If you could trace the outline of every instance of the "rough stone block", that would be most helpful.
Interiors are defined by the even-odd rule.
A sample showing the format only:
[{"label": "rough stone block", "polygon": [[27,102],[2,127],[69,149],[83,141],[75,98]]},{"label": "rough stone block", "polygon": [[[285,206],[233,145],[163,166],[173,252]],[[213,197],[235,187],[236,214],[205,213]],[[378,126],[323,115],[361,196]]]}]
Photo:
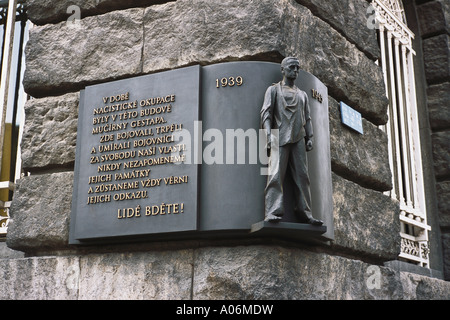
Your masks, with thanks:
[{"label": "rough stone block", "polygon": [[140,73],[143,38],[142,25],[142,9],[131,9],[120,11],[114,11],[104,15],[85,18],[74,25],[63,23],[32,28],[26,48],[26,68],[23,82],[26,92],[35,97],[39,97],[80,90],[86,82],[106,81]]},{"label": "rough stone block", "polygon": [[450,281],[450,233],[445,233],[442,235],[443,253],[443,261],[444,279],[448,281]]},{"label": "rough stone block", "polygon": [[39,99],[32,99],[27,102],[25,106],[25,123],[21,147],[22,151],[22,166],[27,170],[34,168],[46,168],[54,166],[58,166],[73,165],[75,158],[75,154],[77,135],[77,127],[79,96],[78,92],[57,97],[51,97]]},{"label": "rough stone block", "polygon": [[363,188],[356,184],[333,174],[333,199],[334,213],[335,235],[334,245],[345,250],[350,250],[358,253],[380,258],[384,260],[395,260],[400,252],[400,237],[399,204],[388,196],[376,191]]},{"label": "rough stone block", "polygon": [[402,283],[403,293],[403,300],[446,300],[450,299],[450,283],[432,278],[416,274],[404,272],[400,272],[400,282]]},{"label": "rough stone block", "polygon": [[5,300],[76,300],[78,297],[78,287],[80,267],[78,257],[34,257],[36,258],[13,259],[8,259],[0,260],[0,269],[4,272],[0,279],[0,299]]},{"label": "rough stone block", "polygon": [[69,225],[71,207],[73,183],[73,172],[63,172],[43,175],[34,175],[20,179],[17,185],[11,209],[11,219],[8,227],[7,242],[8,247],[13,249],[27,252],[49,248],[53,250],[67,247],[68,243]]},{"label": "rough stone block", "polygon": [[367,10],[370,4],[365,0],[351,0],[331,1],[309,0],[297,0],[295,1],[307,7],[316,15],[328,23],[334,28],[345,36],[348,40],[354,44],[374,60],[378,59],[380,55],[380,51],[377,39],[377,30],[366,27],[368,19]]},{"label": "rough stone block", "polygon": [[[253,246],[251,247],[223,248],[209,248],[199,249],[194,269],[194,299],[259,300],[273,299],[277,300],[324,299],[342,299],[375,298],[388,298],[389,292],[377,292],[369,290],[366,285],[367,278],[365,274],[369,266],[360,262],[343,258],[299,250],[290,250],[278,247]],[[397,288],[397,295],[401,289]]]},{"label": "rough stone block", "polygon": [[423,40],[423,48],[426,78],[429,84],[437,83],[443,81],[450,80],[450,38],[448,34],[444,34]]},{"label": "rough stone block", "polygon": [[34,24],[41,25],[49,23],[57,23],[68,19],[75,14],[81,13],[81,17],[83,17],[106,13],[110,11],[137,7],[146,6],[175,0],[60,0],[56,1],[52,0],[27,0],[27,13],[28,17]]},{"label": "rough stone block", "polygon": [[185,300],[191,298],[193,250],[183,250],[179,251],[147,252],[99,254],[89,255],[81,257],[80,266],[79,299],[93,299],[160,300]]},{"label": "rough stone block", "polygon": [[450,33],[450,0],[440,0],[438,1],[431,1],[418,6],[417,13],[421,31],[422,38],[433,34],[442,33]]},{"label": "rough stone block", "polygon": [[427,90],[428,105],[429,119],[432,130],[441,130],[450,128],[450,103],[449,105],[450,97],[450,82],[434,85],[429,86]]},{"label": "rough stone block", "polygon": [[329,97],[330,131],[330,139],[331,159],[333,171],[363,186],[380,191],[387,191],[392,189],[392,177],[389,165],[388,154],[388,143],[386,134],[371,123],[363,118],[363,124],[364,134],[362,135],[346,127],[342,123],[339,108],[339,104],[333,98]]},{"label": "rough stone block", "polygon": [[398,272],[388,268],[370,265],[356,260],[299,250],[274,247],[255,246],[251,247],[221,248],[209,248],[199,249],[194,267],[194,276],[193,299],[233,299],[254,300],[265,299],[288,300],[313,299],[317,300],[330,299],[336,300],[357,299],[438,299],[445,300],[450,297],[450,284],[444,281],[408,273]]},{"label": "rough stone block", "polygon": [[162,5],[145,8],[144,21],[145,40],[144,49],[144,72],[148,73],[160,69],[168,69],[195,63],[207,64],[224,61],[237,60],[256,55],[280,51],[282,30],[280,30],[283,6],[272,1],[251,2],[239,0],[235,1],[207,1],[203,0],[197,1],[182,0]]},{"label": "rough stone block", "polygon": [[[67,1],[63,0],[58,1],[46,0],[29,0],[27,3],[27,14],[29,19],[35,24],[39,25],[58,22],[68,19],[73,13],[83,13],[83,15],[90,11],[95,10],[97,0],[83,0]],[[70,6],[75,6],[79,8],[74,9],[70,8]]]},{"label": "rough stone block", "polygon": [[0,242],[0,259],[7,259],[22,258],[24,257],[24,253],[19,251],[11,250],[13,249],[8,248],[5,242]]},{"label": "rough stone block", "polygon": [[442,182],[438,182],[436,185],[436,189],[437,201],[439,213],[439,223],[441,228],[450,227],[450,181],[446,181]]},{"label": "rough stone block", "polygon": [[441,132],[437,132],[432,134],[432,138],[433,154],[435,175],[439,180],[439,178],[450,177],[450,151],[448,147],[450,144],[450,131],[443,131]]}]

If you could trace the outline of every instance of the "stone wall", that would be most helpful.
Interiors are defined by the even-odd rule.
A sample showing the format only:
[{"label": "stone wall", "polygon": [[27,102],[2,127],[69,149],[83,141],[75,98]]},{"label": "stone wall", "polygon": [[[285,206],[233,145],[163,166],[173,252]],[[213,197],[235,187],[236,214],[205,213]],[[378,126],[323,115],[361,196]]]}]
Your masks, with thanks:
[{"label": "stone wall", "polygon": [[431,132],[432,148],[436,186],[439,225],[441,229],[444,252],[444,273],[446,279],[450,279],[450,252],[449,248],[450,238],[450,144],[450,39],[450,0],[437,0],[435,1],[426,1],[422,4],[418,5],[417,9],[422,40],[423,53],[427,86],[427,100]]},{"label": "stone wall", "polygon": [[[0,260],[1,269],[7,271],[0,283],[2,299],[207,299],[216,298],[245,299],[405,299],[449,299],[450,285],[442,281],[381,267],[385,261],[396,260],[400,249],[399,224],[399,204],[382,192],[392,189],[388,158],[386,134],[377,127],[387,122],[387,107],[382,72],[375,63],[378,53],[376,31],[366,28],[367,0],[330,1],[300,0],[228,0],[129,1],[113,0],[72,1],[28,0],[28,16],[36,25],[31,30],[26,52],[25,90],[35,98],[26,103],[26,119],[22,145],[23,168],[32,174],[19,180],[12,205],[7,244],[10,248],[25,252],[27,258]],[[68,240],[76,140],[79,92],[84,86],[197,64],[206,65],[227,61],[252,60],[278,62],[287,55],[299,56],[302,68],[319,78],[329,88],[329,99],[335,230],[335,241],[328,247],[318,247],[262,239],[239,243],[229,240],[156,243],[84,247],[68,246]],[[354,133],[340,123],[338,101],[343,101],[362,113],[365,135]],[[370,266],[378,268],[382,284],[373,292],[367,285]],[[74,4],[79,7],[82,18],[77,24],[68,24],[67,8]]]},{"label": "stone wall", "polygon": [[389,268],[374,266],[360,261],[302,249],[279,246],[248,245],[232,247],[203,247],[173,250],[154,250],[135,252],[114,252],[79,255],[44,257],[35,257],[24,259],[0,260],[0,268],[5,271],[0,280],[0,299],[56,299],[60,300],[119,299],[169,300],[238,299],[246,300],[353,299],[450,299],[450,283],[440,280],[405,272],[399,272]]}]

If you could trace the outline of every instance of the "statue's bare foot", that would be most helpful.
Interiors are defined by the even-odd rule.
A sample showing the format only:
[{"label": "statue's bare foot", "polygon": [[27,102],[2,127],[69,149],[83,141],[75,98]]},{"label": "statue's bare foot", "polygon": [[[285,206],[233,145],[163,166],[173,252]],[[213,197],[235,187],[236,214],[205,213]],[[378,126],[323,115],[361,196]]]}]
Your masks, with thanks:
[{"label": "statue's bare foot", "polygon": [[283,217],[276,216],[272,214],[268,214],[265,219],[265,221],[270,222],[277,222],[281,220],[282,218]]}]

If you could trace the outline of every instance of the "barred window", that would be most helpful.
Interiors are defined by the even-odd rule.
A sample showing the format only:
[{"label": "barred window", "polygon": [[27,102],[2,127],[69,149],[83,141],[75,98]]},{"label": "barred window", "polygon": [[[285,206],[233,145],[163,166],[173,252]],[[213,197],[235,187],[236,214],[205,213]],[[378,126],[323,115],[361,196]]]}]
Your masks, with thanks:
[{"label": "barred window", "polygon": [[401,240],[401,248],[399,259],[425,267],[429,267],[429,250],[428,233],[431,229],[427,222],[420,141],[413,60],[415,53],[412,47],[414,35],[408,28],[402,2],[398,0],[373,0],[372,6],[375,10],[376,24],[379,34],[379,40],[381,51],[381,61],[379,61],[383,71],[385,82],[386,92],[390,102],[388,111],[389,121],[383,128],[389,139],[389,159],[393,180],[393,188],[390,192],[391,197],[399,201],[400,205]]}]

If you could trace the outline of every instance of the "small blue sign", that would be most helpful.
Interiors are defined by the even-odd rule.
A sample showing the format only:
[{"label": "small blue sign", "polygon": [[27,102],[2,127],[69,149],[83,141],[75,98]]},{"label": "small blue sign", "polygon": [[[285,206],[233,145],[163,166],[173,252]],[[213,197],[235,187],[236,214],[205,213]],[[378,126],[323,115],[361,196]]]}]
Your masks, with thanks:
[{"label": "small blue sign", "polygon": [[341,118],[343,124],[362,134],[364,134],[363,130],[362,119],[361,113],[358,112],[349,106],[342,102],[340,102]]}]

